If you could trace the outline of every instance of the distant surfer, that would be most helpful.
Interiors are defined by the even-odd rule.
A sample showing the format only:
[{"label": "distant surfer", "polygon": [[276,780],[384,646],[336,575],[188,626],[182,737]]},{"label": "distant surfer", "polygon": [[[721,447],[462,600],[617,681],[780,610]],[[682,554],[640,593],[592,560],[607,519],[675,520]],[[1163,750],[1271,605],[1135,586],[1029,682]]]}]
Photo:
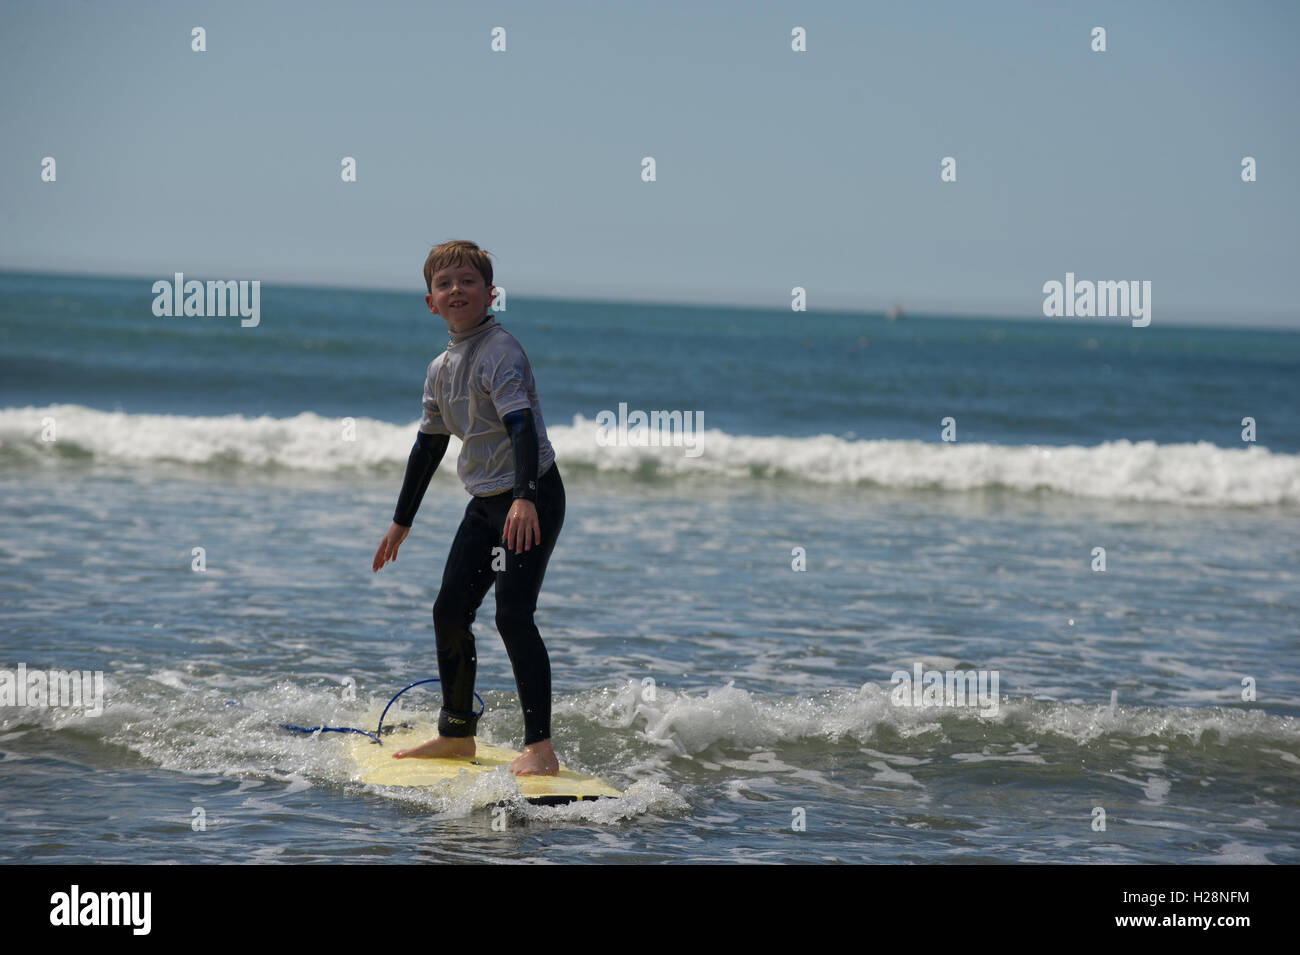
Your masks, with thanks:
[{"label": "distant surfer", "polygon": [[477,656],[470,626],[489,588],[496,586],[496,623],[511,661],[525,722],[524,750],[508,767],[518,775],[556,775],[560,767],[550,741],[551,681],[549,658],[533,618],[543,577],[565,515],[565,491],[545,429],[530,364],[521,346],[487,311],[495,295],[489,254],[470,241],[449,241],[432,248],[424,264],[428,309],[446,320],[450,336],[448,347],[427,368],[422,414],[393,520],[373,559],[374,572],[395,557],[453,433],[463,440],[456,471],[471,497],[448,555],[433,614],[443,701],[436,738],[393,754],[395,758],[459,758],[475,756],[476,715],[473,703]]}]

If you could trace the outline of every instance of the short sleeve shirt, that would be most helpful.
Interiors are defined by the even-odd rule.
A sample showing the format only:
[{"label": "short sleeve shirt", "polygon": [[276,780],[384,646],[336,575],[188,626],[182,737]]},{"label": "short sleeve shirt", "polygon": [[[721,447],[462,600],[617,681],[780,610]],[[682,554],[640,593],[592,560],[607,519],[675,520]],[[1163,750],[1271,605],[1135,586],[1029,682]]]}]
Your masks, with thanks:
[{"label": "short sleeve shirt", "polygon": [[554,461],[554,453],[547,436],[530,364],[520,344],[493,318],[466,332],[452,333],[447,350],[432,361],[427,372],[419,431],[430,434],[454,434],[463,441],[457,465],[458,474],[468,493],[481,497],[501,493],[515,486],[514,449],[502,420],[507,413],[525,408],[531,409],[538,440],[539,477],[547,472]]}]

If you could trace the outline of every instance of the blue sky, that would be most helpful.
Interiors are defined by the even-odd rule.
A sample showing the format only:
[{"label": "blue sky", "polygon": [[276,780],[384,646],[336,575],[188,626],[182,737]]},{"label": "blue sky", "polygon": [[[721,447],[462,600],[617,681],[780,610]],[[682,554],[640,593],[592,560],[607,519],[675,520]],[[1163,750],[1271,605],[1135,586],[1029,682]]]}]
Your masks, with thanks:
[{"label": "blue sky", "polygon": [[[0,66],[7,92],[0,106],[0,269],[231,279],[405,289],[422,295],[421,265],[431,245],[449,238],[472,238],[494,254],[498,281],[516,295],[788,306],[792,286],[807,288],[809,308],[881,309],[896,301],[913,311],[1040,316],[1046,280],[1151,280],[1153,321],[1300,326],[1293,284],[1300,205],[1297,105],[1300,4],[1172,2],[489,3],[57,2],[0,5]],[[939,182],[941,157],[957,158],[957,182]],[[340,181],[341,157],[357,158],[358,182]],[[1241,182],[1241,157],[1256,157],[1259,181]],[[191,27],[206,28],[207,53],[190,51]],[[790,51],[792,27],[807,29],[807,53]],[[56,158],[58,182],[39,180],[43,156]],[[1107,29],[1107,53],[1090,50],[1092,27]],[[641,181],[641,157],[656,158],[657,182]],[[505,28],[507,51],[491,52],[492,28]]]}]

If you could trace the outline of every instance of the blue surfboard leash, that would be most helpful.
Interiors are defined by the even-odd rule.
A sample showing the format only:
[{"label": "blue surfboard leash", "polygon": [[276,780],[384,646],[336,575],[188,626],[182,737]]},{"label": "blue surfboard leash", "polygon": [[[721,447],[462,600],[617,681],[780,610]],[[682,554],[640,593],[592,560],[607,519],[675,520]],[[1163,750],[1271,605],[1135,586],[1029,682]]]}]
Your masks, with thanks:
[{"label": "blue surfboard leash", "polygon": [[[291,724],[280,724],[283,729],[308,734],[324,732],[355,733],[369,737],[376,743],[382,745],[381,735],[385,717],[393,704],[401,695],[414,687],[430,683],[436,683],[440,682],[439,678],[430,678],[411,683],[395,694],[388,702],[381,715],[377,729],[373,734],[359,728],[321,726],[310,728],[303,727]],[[478,714],[480,717],[485,711],[485,703],[476,691],[473,696],[479,703],[481,708]]]}]

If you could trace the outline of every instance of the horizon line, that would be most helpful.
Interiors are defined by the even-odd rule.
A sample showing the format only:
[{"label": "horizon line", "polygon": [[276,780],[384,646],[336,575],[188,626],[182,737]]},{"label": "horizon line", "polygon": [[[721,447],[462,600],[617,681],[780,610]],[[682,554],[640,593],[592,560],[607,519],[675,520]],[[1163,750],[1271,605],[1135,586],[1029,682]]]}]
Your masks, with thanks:
[{"label": "horizon line", "polygon": [[[894,307],[899,307],[901,318],[940,318],[1024,321],[1044,320],[1056,323],[1063,321],[1026,310],[1018,311],[1002,306],[967,306],[924,300],[920,305],[908,306],[900,299],[891,299],[887,305],[873,308],[838,305],[810,308],[802,314],[885,315]],[[1222,314],[1229,311],[1230,305],[1175,305],[1162,306],[1175,316],[1158,324],[1185,327],[1300,332],[1300,312],[1256,306],[1248,307],[1246,323],[1225,324],[1221,321],[1189,319],[1177,314],[1191,312]],[[657,306],[673,308],[724,309],[739,311],[766,311],[784,313],[785,309],[777,305],[727,301],[611,297],[599,293],[588,296],[558,296],[553,294],[510,291],[511,296],[527,300],[622,306]],[[423,294],[383,282],[351,285],[272,279],[257,280],[273,287],[304,290],[352,292],[376,292],[396,295]],[[0,276],[18,276],[126,281],[158,281],[158,277],[134,273],[101,273],[52,269],[36,270],[0,267]],[[1064,318],[1070,324],[1115,325],[1116,318]],[[1295,325],[1275,324],[1288,319]]]}]

